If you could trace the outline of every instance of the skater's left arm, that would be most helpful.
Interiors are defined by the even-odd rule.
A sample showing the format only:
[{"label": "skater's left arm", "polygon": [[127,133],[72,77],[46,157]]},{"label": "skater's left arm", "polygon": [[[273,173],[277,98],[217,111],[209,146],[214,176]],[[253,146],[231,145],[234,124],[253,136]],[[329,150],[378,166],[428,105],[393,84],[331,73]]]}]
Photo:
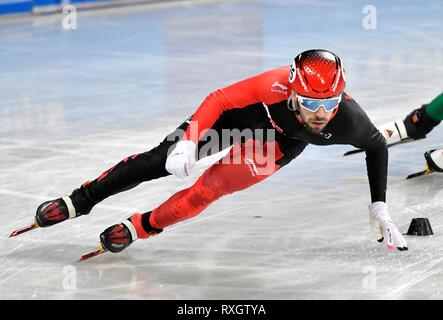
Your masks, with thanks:
[{"label": "skater's left arm", "polygon": [[366,163],[371,195],[371,202],[381,201],[386,202],[387,177],[388,159],[388,150],[385,138],[382,135],[371,123],[368,126],[367,133],[362,135],[368,137],[363,139],[362,147],[365,151],[366,155]]},{"label": "skater's left arm", "polygon": [[401,251],[407,250],[408,246],[405,240],[392,220],[388,211],[386,200],[387,179],[388,157],[388,152],[386,140],[370,121],[367,118],[367,125],[359,127],[364,129],[360,133],[361,138],[359,143],[361,148],[365,149],[366,155],[366,163],[371,195],[371,204],[368,206],[371,226],[374,230],[378,241],[386,243],[387,248],[391,250],[396,248]]}]

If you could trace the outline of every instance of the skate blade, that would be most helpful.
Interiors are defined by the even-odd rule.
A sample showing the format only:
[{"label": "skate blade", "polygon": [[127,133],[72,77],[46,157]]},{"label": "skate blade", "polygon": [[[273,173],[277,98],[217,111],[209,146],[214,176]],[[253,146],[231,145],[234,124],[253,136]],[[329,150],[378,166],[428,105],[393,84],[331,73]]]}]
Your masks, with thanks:
[{"label": "skate blade", "polygon": [[24,227],[19,229],[12,232],[9,237],[14,237],[19,235],[37,228],[39,228],[39,226],[35,220],[34,221],[31,225],[27,226]]},{"label": "skate blade", "polygon": [[415,173],[408,175],[405,180],[411,179],[414,178],[425,175],[429,174],[435,171],[431,170],[427,165],[425,169],[425,170]]},{"label": "skate blade", "polygon": [[[389,148],[398,145],[410,142],[415,141],[415,140],[409,138],[405,138],[397,142],[392,143],[388,143],[387,146]],[[352,155],[358,153],[364,152],[366,150],[358,148],[357,148],[348,151],[343,154],[343,156],[347,156]],[[417,138],[416,140],[418,140]]]},{"label": "skate blade", "polygon": [[77,262],[79,262],[84,261],[96,256],[104,253],[108,251],[104,248],[102,244],[100,244],[100,246],[97,250],[87,254],[83,255]]}]

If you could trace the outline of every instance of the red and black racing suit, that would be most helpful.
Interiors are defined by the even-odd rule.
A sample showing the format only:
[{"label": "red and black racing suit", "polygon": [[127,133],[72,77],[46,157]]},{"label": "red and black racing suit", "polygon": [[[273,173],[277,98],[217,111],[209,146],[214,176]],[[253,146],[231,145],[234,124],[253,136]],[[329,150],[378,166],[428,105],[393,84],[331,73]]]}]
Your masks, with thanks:
[{"label": "red and black racing suit", "polygon": [[[338,108],[321,134],[313,133],[306,128],[298,114],[287,107],[290,94],[288,79],[289,66],[285,66],[262,73],[211,93],[192,116],[192,121],[198,122],[198,133],[203,136],[206,129],[216,130],[221,137],[223,129],[269,129],[275,132],[275,139],[269,139],[266,135],[259,142],[265,149],[272,147],[275,152],[274,162],[271,171],[268,163],[245,157],[241,152],[249,141],[229,141],[240,148],[233,149],[228,156],[238,156],[241,160],[234,163],[219,162],[213,165],[190,187],[177,193],[151,212],[149,222],[154,228],[161,229],[177,222],[197,215],[214,201],[224,195],[244,189],[261,181],[268,177],[299,155],[309,143],[316,145],[349,144],[366,150],[366,161],[372,202],[386,200],[388,154],[385,139],[372,123],[364,111],[351,97],[344,93]],[[189,134],[189,121],[185,121],[177,130],[187,130],[185,136],[174,131],[156,147],[149,151],[126,158],[91,182],[85,183],[80,189],[76,189],[71,196],[74,205],[80,214],[87,214],[95,204],[114,194],[130,189],[143,182],[169,175],[165,168],[165,164],[168,153],[179,139],[193,139],[198,145],[198,151],[210,142]],[[267,171],[261,171],[266,165]]]}]

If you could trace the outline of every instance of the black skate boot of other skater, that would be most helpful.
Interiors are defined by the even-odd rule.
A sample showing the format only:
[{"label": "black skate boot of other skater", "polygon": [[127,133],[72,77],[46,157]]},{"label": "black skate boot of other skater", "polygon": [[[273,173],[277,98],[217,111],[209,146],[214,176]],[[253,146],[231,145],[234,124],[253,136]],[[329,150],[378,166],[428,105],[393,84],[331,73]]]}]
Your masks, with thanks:
[{"label": "black skate boot of other skater", "polygon": [[149,225],[149,220],[150,212],[143,214],[137,213],[132,215],[129,219],[122,222],[122,223],[111,226],[101,233],[100,240],[103,247],[107,250],[113,253],[117,253],[122,251],[131,245],[136,239],[144,239],[162,232],[162,229],[156,229]]},{"label": "black skate boot of other skater", "polygon": [[436,126],[440,124],[441,121],[437,121],[431,118],[428,114],[426,110],[426,105],[422,105],[422,107],[414,110],[404,119],[404,123],[407,133],[408,137],[414,139],[421,139],[425,138],[428,133]]}]

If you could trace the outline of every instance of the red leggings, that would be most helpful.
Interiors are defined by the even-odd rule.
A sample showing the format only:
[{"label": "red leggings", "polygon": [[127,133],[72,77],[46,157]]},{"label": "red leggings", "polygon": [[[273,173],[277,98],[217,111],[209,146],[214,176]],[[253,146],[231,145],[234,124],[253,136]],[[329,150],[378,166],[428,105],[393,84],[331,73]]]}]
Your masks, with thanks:
[{"label": "red leggings", "polygon": [[[228,155],[217,163],[208,168],[202,176],[190,187],[175,194],[157,208],[153,210],[150,216],[150,223],[154,228],[161,229],[174,224],[180,221],[196,216],[217,199],[221,197],[247,188],[265,179],[277,171],[281,167],[274,162],[283,156],[276,142],[266,142],[264,146],[260,146],[260,152],[250,152],[247,150],[257,150],[259,149],[246,148],[244,143],[242,146],[235,145]],[[250,147],[253,141],[249,140],[246,145]],[[275,151],[274,156],[270,156],[270,150]],[[255,142],[257,147],[258,142]]]}]

